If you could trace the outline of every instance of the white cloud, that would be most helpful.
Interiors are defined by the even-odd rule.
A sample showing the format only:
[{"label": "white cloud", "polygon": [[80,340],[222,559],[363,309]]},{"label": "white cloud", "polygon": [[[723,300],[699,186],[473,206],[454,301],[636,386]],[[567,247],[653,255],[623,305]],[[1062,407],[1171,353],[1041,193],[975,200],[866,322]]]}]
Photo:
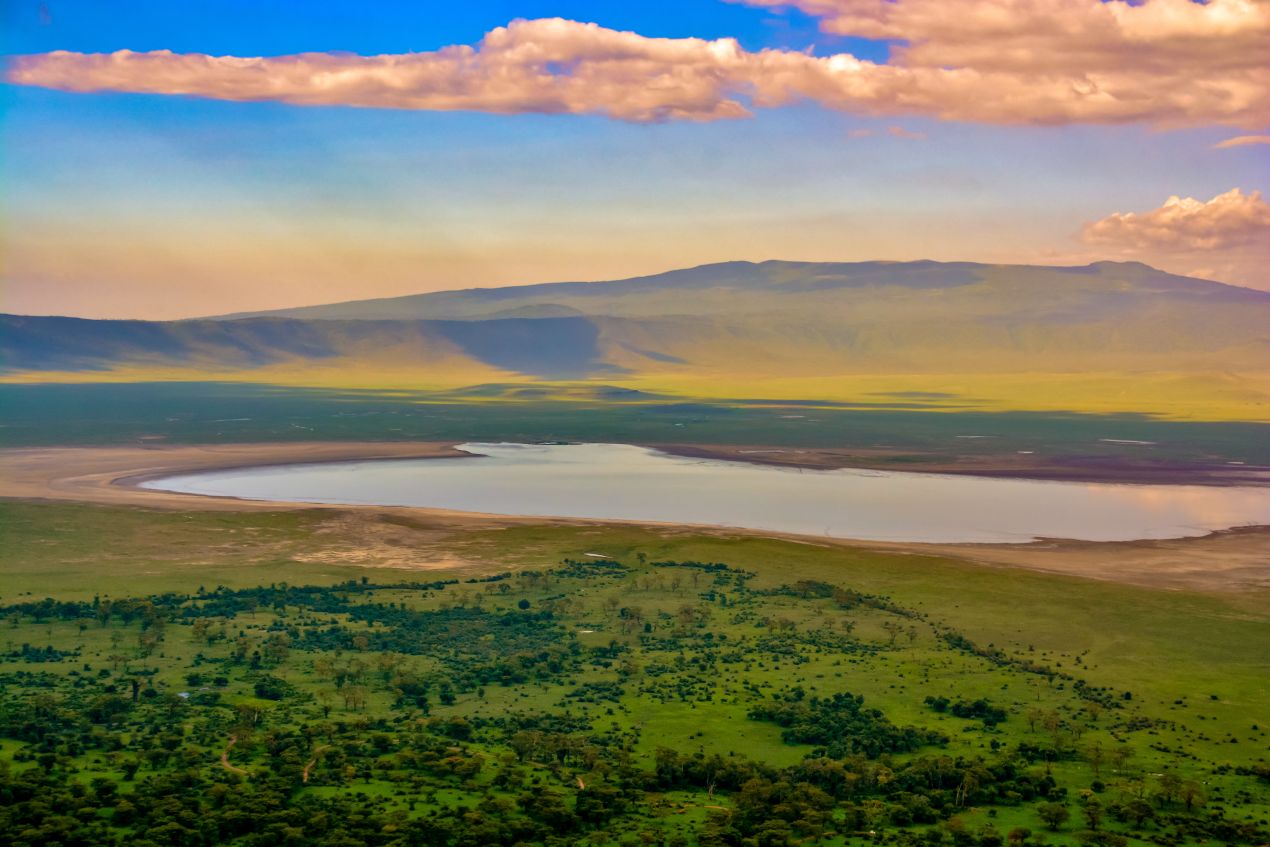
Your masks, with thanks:
[{"label": "white cloud", "polygon": [[1270,3],[1265,0],[1146,0],[1133,4],[1123,0],[889,0],[733,0],[755,6],[792,6],[820,18],[825,32],[894,41],[889,68],[903,69],[912,82],[918,110],[948,118],[1010,123],[1104,123],[1144,121],[1166,126],[1220,123],[1262,128],[1270,119]]},{"label": "white cloud", "polygon": [[[406,109],[595,114],[636,122],[741,118],[755,110],[808,99],[833,109],[868,115],[917,115],[994,124],[1147,123],[1163,126],[1222,124],[1261,128],[1270,117],[1270,0],[1149,0],[1135,7],[1122,0],[965,0],[952,7],[944,0],[794,0],[793,4],[823,17],[826,30],[905,41],[888,63],[868,62],[846,53],[825,57],[784,50],[745,51],[735,39],[653,38],[562,19],[518,21],[491,31],[477,46],[452,46],[434,52],[373,56],[320,53],[273,57],[221,57],[165,51],[86,54],[62,51],[13,58],[7,75],[9,82],[72,91],[116,91],[186,95],[241,101],[273,100],[302,105],[338,105]],[[744,0],[754,5],[778,5],[777,0]]]},{"label": "white cloud", "polygon": [[1270,243],[1270,205],[1263,201],[1258,190],[1245,195],[1238,187],[1206,201],[1172,196],[1162,206],[1145,213],[1114,213],[1098,221],[1086,224],[1081,233],[1082,240],[1089,244],[1104,245],[1131,251],[1150,250],[1171,252],[1208,251],[1239,247],[1257,242]]},{"label": "white cloud", "polygon": [[477,47],[451,46],[434,52],[369,56],[323,53],[250,58],[156,51],[85,54],[62,51],[14,59],[9,72],[9,81],[71,91],[116,91],[190,95],[235,101],[279,101],[301,105],[331,105],[432,110],[475,110],[499,113],[596,113],[631,121],[682,119],[710,120],[748,115],[746,107],[733,96],[740,83],[734,77],[743,54],[734,40],[670,39],[651,38],[561,19],[514,22],[489,32]]}]

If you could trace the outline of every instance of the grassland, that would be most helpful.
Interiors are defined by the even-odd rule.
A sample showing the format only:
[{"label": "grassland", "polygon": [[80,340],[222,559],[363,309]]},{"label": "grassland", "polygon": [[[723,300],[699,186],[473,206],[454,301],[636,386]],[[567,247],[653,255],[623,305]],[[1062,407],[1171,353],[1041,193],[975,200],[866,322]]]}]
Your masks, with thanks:
[{"label": "grassland", "polygon": [[988,412],[943,404],[948,399],[876,385],[870,402],[852,403],[788,399],[691,401],[596,384],[490,385],[459,392],[333,390],[202,382],[83,385],[0,385],[0,447],[78,444],[297,442],[320,440],[483,440],[540,441],[565,440],[657,444],[777,445],[795,448],[882,448],[902,467],[967,457],[1019,456],[1022,450],[1039,460],[1075,457],[1128,462],[1240,463],[1270,466],[1270,424],[1241,421],[1182,421],[1135,414]]},{"label": "grassland", "polygon": [[[907,406],[940,413],[1142,416],[1169,421],[1270,423],[1270,375],[1263,371],[1217,372],[1145,370],[1138,372],[1065,371],[892,373],[829,373],[795,378],[738,372],[606,374],[598,382],[626,391],[657,395],[683,403],[734,404],[741,398],[800,403],[811,398],[826,406],[891,409]],[[514,386],[527,393],[567,400],[573,386],[567,382],[543,380],[507,371],[473,368],[421,372],[417,367],[388,362],[335,361],[322,364],[278,365],[247,370],[156,366],[122,366],[100,371],[64,371],[0,374],[0,385],[116,386],[143,383],[211,383],[223,386],[244,385],[329,392],[410,393],[451,396],[488,383]]]},{"label": "grassland", "polygon": [[[987,847],[1263,844],[1270,833],[1270,593],[1249,586],[1219,591],[1173,590],[1089,579],[975,564],[959,557],[667,528],[426,516],[400,510],[132,504],[113,486],[121,498],[103,504],[0,499],[0,842],[18,845],[447,845],[695,845],[892,844],[931,847]],[[318,438],[334,450],[374,440],[388,454],[463,440],[581,440],[708,446],[776,445],[822,453],[855,449],[890,467],[912,468],[1037,455],[1048,461],[1182,469],[1270,465],[1266,425],[1169,420],[1137,415],[989,413],[895,386],[870,386],[868,402],[694,400],[586,383],[491,385],[464,391],[357,391],[211,383],[0,386],[0,446],[120,445],[161,466],[164,445],[275,443],[303,452]],[[1078,551],[1087,563],[1125,554],[1111,547]],[[1255,557],[1261,536],[1235,541]]]},{"label": "grassland", "polygon": [[[2,793],[10,843],[73,843],[76,831],[138,844],[266,843],[488,844],[833,844],[874,842],[933,845],[1258,843],[1265,840],[1270,791],[1264,776],[1270,748],[1270,615],[1266,594],[1167,591],[985,567],[949,559],[642,528],[527,525],[392,534],[403,518],[386,514],[374,543],[397,547],[392,569],[355,555],[371,539],[339,510],[176,512],[117,506],[7,502],[0,505],[5,633],[0,678],[0,768],[19,792]],[[848,691],[885,716],[843,735],[815,736],[816,719],[844,719],[822,704]],[[835,748],[835,741],[886,738],[889,728],[913,727],[921,743],[872,751]],[[1003,710],[1004,721],[959,717],[925,703],[927,696]],[[63,816],[48,811],[37,827],[20,794],[68,792]],[[1054,831],[1039,816],[1054,803],[1072,815]],[[797,711],[803,723],[783,729],[764,714]],[[825,773],[830,765],[852,775],[850,792]],[[146,812],[141,802],[161,793],[170,805]],[[38,605],[43,596],[86,606]]]}]

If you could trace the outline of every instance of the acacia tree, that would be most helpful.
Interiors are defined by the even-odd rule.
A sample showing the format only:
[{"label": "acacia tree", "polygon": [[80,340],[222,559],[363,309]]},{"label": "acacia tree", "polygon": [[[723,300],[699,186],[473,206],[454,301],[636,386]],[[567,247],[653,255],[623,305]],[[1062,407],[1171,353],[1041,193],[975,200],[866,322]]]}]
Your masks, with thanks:
[{"label": "acacia tree", "polygon": [[1176,801],[1179,795],[1183,785],[1183,780],[1177,774],[1170,772],[1165,772],[1159,776],[1160,791],[1159,795],[1164,802],[1171,803]]},{"label": "acacia tree", "polygon": [[1188,812],[1196,805],[1201,805],[1206,801],[1201,787],[1197,782],[1191,781],[1187,781],[1180,787],[1179,796]]},{"label": "acacia tree", "polygon": [[366,687],[359,685],[352,685],[346,684],[338,690],[343,697],[346,709],[359,711],[365,708],[368,693]]},{"label": "acacia tree", "polygon": [[1043,823],[1052,831],[1058,831],[1070,817],[1070,810],[1062,803],[1046,803],[1038,807],[1037,812]]},{"label": "acacia tree", "polygon": [[1086,748],[1086,757],[1093,769],[1095,777],[1100,777],[1100,769],[1105,760],[1105,752],[1102,747],[1100,742],[1095,741]]},{"label": "acacia tree", "polygon": [[1112,754],[1113,762],[1116,768],[1117,772],[1123,771],[1133,756],[1134,752],[1132,748],[1127,745],[1122,745],[1115,750]]},{"label": "acacia tree", "polygon": [[1150,804],[1141,798],[1136,798],[1124,806],[1124,813],[1134,823],[1135,827],[1140,828],[1148,820],[1154,818],[1154,811]]},{"label": "acacia tree", "polygon": [[1101,802],[1094,797],[1090,797],[1083,804],[1081,810],[1087,824],[1091,830],[1097,831],[1104,817],[1104,808]]}]

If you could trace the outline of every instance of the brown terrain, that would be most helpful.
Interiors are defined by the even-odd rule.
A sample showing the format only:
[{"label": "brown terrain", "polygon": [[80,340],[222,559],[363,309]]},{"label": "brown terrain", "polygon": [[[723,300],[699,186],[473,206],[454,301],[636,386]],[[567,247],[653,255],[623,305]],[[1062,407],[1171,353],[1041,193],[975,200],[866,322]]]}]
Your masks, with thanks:
[{"label": "brown terrain", "polygon": [[682,456],[824,470],[848,468],[1079,482],[1098,482],[1128,484],[1173,484],[1227,486],[1270,486],[1270,467],[1259,465],[1238,465],[1214,462],[1184,462],[1099,456],[1047,456],[1017,453],[995,453],[983,455],[914,455],[895,450],[876,448],[781,448],[758,446],[651,444],[657,450]]}]

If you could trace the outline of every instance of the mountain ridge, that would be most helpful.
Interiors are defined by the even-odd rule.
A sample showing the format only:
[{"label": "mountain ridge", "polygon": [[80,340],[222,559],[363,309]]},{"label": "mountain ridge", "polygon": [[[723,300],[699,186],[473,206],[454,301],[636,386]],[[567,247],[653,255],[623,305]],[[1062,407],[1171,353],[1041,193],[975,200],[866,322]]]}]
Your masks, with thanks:
[{"label": "mountain ridge", "polygon": [[774,286],[770,291],[788,293],[792,290],[780,281],[780,274],[762,274],[766,271],[817,271],[815,279],[822,289],[831,287],[825,273],[836,274],[841,288],[897,286],[916,289],[932,275],[943,274],[943,279],[931,287],[949,287],[956,283],[973,284],[973,272],[988,269],[1005,272],[1046,272],[1059,275],[1092,275],[1107,269],[1120,269],[1188,282],[1205,288],[1227,290],[1234,296],[1249,296],[1270,301],[1270,293],[1220,282],[1170,274],[1140,262],[1099,261],[1083,265],[1065,266],[990,264],[967,262],[938,262],[931,260],[847,262],[811,262],[779,260],[756,262],[736,260],[612,280],[551,282],[493,287],[476,287],[265,310],[230,313],[195,319],[230,320],[264,316],[320,319],[401,319],[401,307],[436,303],[443,311],[437,315],[412,314],[413,317],[451,317],[443,310],[458,300],[468,299],[483,302],[532,299],[548,293],[587,297],[604,296],[617,290],[625,292],[672,288],[678,292],[721,286],[735,289],[752,290],[764,284]]},{"label": "mountain ridge", "polygon": [[1171,408],[1187,410],[1206,396],[1241,415],[1270,418],[1270,293],[1173,275],[1136,263],[1098,263],[1073,267],[979,265],[974,263],[717,263],[626,280],[445,292],[226,317],[159,322],[0,315],[0,381],[72,381],[229,380],[289,385],[450,390],[486,385],[597,379],[628,389],[692,397],[848,398],[897,391],[950,395],[956,403],[1152,411],[1167,398]]}]

